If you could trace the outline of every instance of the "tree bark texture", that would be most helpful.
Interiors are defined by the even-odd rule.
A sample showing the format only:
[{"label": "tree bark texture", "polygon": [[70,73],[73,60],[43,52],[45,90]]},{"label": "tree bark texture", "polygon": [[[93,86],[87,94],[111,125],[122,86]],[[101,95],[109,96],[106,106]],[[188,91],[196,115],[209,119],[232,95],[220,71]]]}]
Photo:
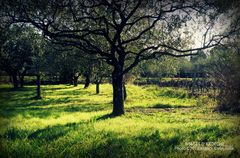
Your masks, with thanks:
[{"label": "tree bark texture", "polygon": [[113,94],[113,110],[112,114],[115,116],[119,116],[123,114],[124,114],[124,102],[123,85],[123,76],[122,69],[120,68],[115,68],[115,69],[112,74],[112,78]]}]

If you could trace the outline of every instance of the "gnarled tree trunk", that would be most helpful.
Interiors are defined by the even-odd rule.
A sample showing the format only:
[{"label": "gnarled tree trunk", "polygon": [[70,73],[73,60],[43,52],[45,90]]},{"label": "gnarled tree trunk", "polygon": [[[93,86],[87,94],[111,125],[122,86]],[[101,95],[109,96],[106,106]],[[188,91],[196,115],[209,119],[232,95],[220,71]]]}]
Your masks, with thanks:
[{"label": "gnarled tree trunk", "polygon": [[113,94],[113,110],[112,114],[115,116],[118,116],[124,114],[124,102],[123,85],[123,71],[121,67],[115,67],[115,68],[112,74],[112,78]]}]

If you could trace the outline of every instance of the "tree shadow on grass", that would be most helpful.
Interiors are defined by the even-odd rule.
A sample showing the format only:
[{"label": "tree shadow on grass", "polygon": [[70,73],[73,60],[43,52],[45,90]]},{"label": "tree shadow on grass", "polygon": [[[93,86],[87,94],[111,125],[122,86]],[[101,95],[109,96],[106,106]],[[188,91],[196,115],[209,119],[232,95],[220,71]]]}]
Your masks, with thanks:
[{"label": "tree shadow on grass", "polygon": [[190,109],[196,106],[189,106],[177,105],[161,104],[157,104],[150,107],[138,106],[137,106],[129,108],[126,108],[126,112],[135,113],[139,113],[150,114],[162,112],[173,112],[171,111],[176,110],[180,109],[178,110],[182,109],[180,110]]},{"label": "tree shadow on grass", "polygon": [[[143,132],[129,136],[120,136],[121,133],[117,132],[109,131],[102,131],[96,130],[92,125],[85,125],[89,122],[81,122],[77,123],[73,123],[62,125],[51,126],[33,131],[17,130],[8,131],[4,137],[6,139],[14,140],[15,139],[26,139],[31,140],[27,143],[39,147],[54,147],[56,150],[56,152],[51,152],[46,156],[55,157],[59,157],[58,152],[63,150],[57,146],[56,147],[56,143],[60,143],[66,150],[66,158],[69,154],[69,151],[79,152],[79,157],[86,157],[86,155],[89,157],[130,157],[144,157],[147,155],[151,155],[151,157],[159,157],[160,154],[166,157],[172,157],[172,155],[168,156],[168,154],[174,153],[175,157],[183,157],[187,154],[178,151],[175,147],[176,147],[188,139],[192,140],[196,140],[194,135],[189,135],[189,138],[186,139],[184,134],[186,134],[184,130],[177,131],[172,135],[165,134],[160,130],[146,129],[145,128]],[[197,129],[193,131],[197,136],[202,133],[215,134],[216,130],[220,132],[222,130],[215,126],[209,126],[211,127]],[[200,141],[205,140],[205,138],[209,142],[218,140],[217,136],[213,139],[209,137],[210,139],[204,135],[202,135]],[[187,151],[188,157],[193,157],[199,156],[198,153],[191,152]],[[22,149],[19,142],[14,150],[9,150],[14,153],[18,149]],[[80,131],[78,136],[73,135],[72,136],[70,132],[79,130]],[[31,155],[37,157],[36,153],[33,149]],[[204,157],[214,157],[214,155],[208,155],[208,151]],[[233,157],[238,157],[237,152],[233,154],[234,150],[232,151]],[[55,143],[51,145],[51,141],[58,141]],[[69,134],[71,139],[67,139]],[[61,138],[66,136],[66,140]],[[219,133],[221,138],[222,134],[223,133]],[[25,152],[25,150],[19,150],[21,151]],[[6,150],[6,147],[3,149]],[[81,153],[78,151],[81,150]],[[194,154],[193,156],[190,154]]]},{"label": "tree shadow on grass", "polygon": [[33,102],[29,102],[28,104],[23,104],[22,107],[35,106],[45,106],[53,104],[58,104],[67,103],[71,102],[71,98],[69,97],[66,97],[62,98],[56,98],[58,99],[54,98],[46,99],[42,99],[32,98]]},{"label": "tree shadow on grass", "polygon": [[21,99],[19,98],[23,99],[27,98],[25,97],[31,96],[33,95],[35,91],[31,90],[31,87],[22,87],[24,88],[20,88],[16,90],[9,88],[1,88],[0,91],[0,99],[2,103],[7,102],[11,102],[18,101]]},{"label": "tree shadow on grass", "polygon": [[177,105],[163,104],[157,104],[149,108],[165,109],[168,108],[174,108],[172,109],[179,108],[191,108],[196,106],[189,106]]},{"label": "tree shadow on grass", "polygon": [[158,146],[158,147],[163,149],[164,148],[170,148],[175,146],[179,144],[182,138],[180,134],[178,133],[177,132],[174,136],[170,137],[162,138],[161,136],[161,132],[158,130],[156,130],[149,135],[140,135],[136,137],[136,139],[141,141],[144,142],[150,142]]},{"label": "tree shadow on grass", "polygon": [[114,116],[111,112],[110,114],[106,114],[99,117],[94,118],[97,120],[95,121],[99,121],[109,119],[118,117],[119,116]]},{"label": "tree shadow on grass", "polygon": [[[5,102],[8,106],[9,107],[13,108],[15,107],[19,108],[20,107],[39,106],[44,106],[56,104],[63,104],[68,103],[74,100],[75,102],[76,98],[75,96],[79,95],[80,96],[87,93],[88,92],[77,91],[69,92],[62,92],[59,94],[54,94],[53,96],[58,96],[57,98],[55,97],[51,97],[45,98],[43,94],[43,98],[40,99],[35,97],[36,95],[35,91],[29,89],[33,88],[32,87],[28,87],[23,89],[27,89],[29,90],[24,90],[24,92],[14,92],[16,91],[10,92],[12,91],[8,88],[6,88],[0,94],[1,98],[0,98],[4,105]],[[82,102],[89,101],[89,99],[77,99],[78,102]],[[60,95],[69,95],[64,97]],[[53,95],[49,94],[48,96],[52,96]]]},{"label": "tree shadow on grass", "polygon": [[[119,157],[119,155],[121,155],[120,157],[129,157],[129,155],[131,155],[130,157],[146,157],[146,155],[151,155],[151,157],[159,157],[159,155],[164,154],[171,152],[174,147],[179,144],[180,140],[181,140],[180,136],[176,136],[167,138],[161,138],[158,132],[159,131],[155,132],[151,133],[153,134],[146,134],[146,133],[131,137],[118,137],[119,134],[113,133],[109,133],[105,136],[101,136],[104,141],[99,143],[94,144],[88,151],[88,154],[92,157]],[[111,152],[113,151],[118,151],[116,152]]]},{"label": "tree shadow on grass", "polygon": [[22,115],[23,117],[30,118],[34,117],[41,118],[53,117],[57,118],[58,117],[64,112],[70,113],[79,112],[95,112],[105,110],[111,108],[109,107],[112,107],[107,104],[89,104],[85,103],[87,104],[69,104],[65,106],[55,106],[45,107],[38,105],[31,107],[26,106],[18,107],[11,107],[4,109],[0,110],[0,115],[4,117],[9,117],[7,118],[13,117],[17,115]]},{"label": "tree shadow on grass", "polygon": [[22,139],[26,139],[33,140],[33,139],[42,141],[43,140],[47,141],[51,141],[59,138],[65,135],[69,132],[77,129],[78,125],[80,125],[82,122],[78,123],[68,123],[64,125],[59,125],[49,126],[45,128],[41,129],[38,129],[35,131],[14,128],[10,129],[7,131],[2,135],[0,137],[3,138],[11,140]]},{"label": "tree shadow on grass", "polygon": [[79,104],[81,105],[71,106],[65,107],[63,108],[64,112],[89,112],[100,111],[105,110],[109,108],[109,106],[104,104],[103,105],[101,104]]},{"label": "tree shadow on grass", "polygon": [[63,96],[66,95],[71,96],[75,98],[76,96],[80,96],[79,97],[84,95],[91,94],[89,92],[80,90],[74,90],[70,91],[57,91],[52,94],[49,92],[45,92],[50,94],[47,95],[50,96],[57,96],[55,95],[59,96]]},{"label": "tree shadow on grass", "polygon": [[22,90],[22,92],[26,91],[30,91],[33,90],[34,87],[27,87],[15,88],[5,87],[1,87],[0,89],[0,93],[15,92],[21,92]]},{"label": "tree shadow on grass", "polygon": [[[3,138],[9,141],[19,139],[20,141],[26,139],[30,142],[34,140],[34,144],[40,147],[44,145],[44,146],[53,141],[58,141],[58,143],[66,143],[68,140],[71,144],[80,143],[77,145],[82,145],[78,149],[82,149],[84,153],[91,157],[119,157],[120,153],[122,158],[127,155],[131,155],[134,157],[143,157],[151,153],[155,153],[156,156],[163,152],[167,152],[171,150],[174,146],[178,144],[181,139],[177,136],[171,137],[166,139],[161,137],[159,131],[148,132],[139,134],[134,136],[120,137],[118,132],[106,131],[101,131],[95,130],[93,126],[87,122],[80,122],[78,123],[73,123],[62,125],[49,126],[45,128],[34,130],[36,131],[28,130],[21,130],[13,129],[8,131],[4,134]],[[75,141],[72,139],[62,139],[64,136],[68,137],[68,133],[80,130],[79,135],[82,135],[80,140]],[[85,141],[89,144],[92,144],[83,149]],[[51,145],[53,144],[50,144],[50,147],[56,147]],[[79,156],[84,158],[84,155]],[[70,148],[67,145],[66,148]],[[116,150],[118,152],[112,152]],[[20,149],[22,147],[18,146]]]},{"label": "tree shadow on grass", "polygon": [[69,123],[65,125],[61,125],[49,126],[45,128],[41,129],[39,129],[31,133],[26,137],[29,139],[34,139],[50,141],[54,140],[65,135],[69,132],[73,130],[76,130],[76,128],[78,124],[76,123]]},{"label": "tree shadow on grass", "polygon": [[32,97],[30,98],[21,98],[11,99],[10,104],[11,102],[11,105],[7,107],[11,109],[18,108],[27,108],[33,106],[43,107],[45,106],[59,104],[63,104],[71,102],[71,98],[70,97],[56,98],[47,98],[49,99],[43,98]]},{"label": "tree shadow on grass", "polygon": [[16,117],[14,116],[20,115],[26,118],[34,118],[32,117],[41,118],[46,118],[51,116],[55,116],[55,118],[57,114],[51,110],[45,109],[41,109],[33,108],[25,109],[21,108],[21,109],[12,108],[8,108],[8,109],[1,110],[0,113],[1,116],[7,118]]}]

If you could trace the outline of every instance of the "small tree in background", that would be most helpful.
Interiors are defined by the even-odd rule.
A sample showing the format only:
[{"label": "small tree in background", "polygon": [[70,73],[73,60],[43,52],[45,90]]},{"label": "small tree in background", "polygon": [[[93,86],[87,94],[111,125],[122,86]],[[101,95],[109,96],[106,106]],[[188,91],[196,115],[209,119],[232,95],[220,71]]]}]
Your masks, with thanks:
[{"label": "small tree in background", "polygon": [[37,87],[36,91],[37,93],[35,98],[40,99],[42,98],[41,93],[41,77],[44,73],[45,60],[44,55],[46,52],[47,47],[46,46],[47,43],[46,42],[43,38],[42,36],[41,36],[37,33],[36,32],[32,38],[34,39],[32,44],[33,48],[33,54],[34,54],[33,58],[32,71],[36,77],[36,83]]},{"label": "small tree in background", "polygon": [[1,69],[7,73],[11,78],[15,89],[19,87],[23,87],[24,81],[24,77],[26,74],[28,70],[30,70],[33,63],[34,50],[32,38],[31,38],[34,33],[34,29],[26,27],[14,25],[8,29],[9,30],[5,32],[7,37],[1,46],[0,57],[0,65]]},{"label": "small tree in background", "polygon": [[92,72],[92,80],[94,84],[95,82],[96,86],[96,94],[99,94],[100,92],[100,84],[103,82],[104,78],[108,78],[110,77],[109,75],[111,71],[111,67],[107,64],[101,60],[98,60],[94,62]]}]

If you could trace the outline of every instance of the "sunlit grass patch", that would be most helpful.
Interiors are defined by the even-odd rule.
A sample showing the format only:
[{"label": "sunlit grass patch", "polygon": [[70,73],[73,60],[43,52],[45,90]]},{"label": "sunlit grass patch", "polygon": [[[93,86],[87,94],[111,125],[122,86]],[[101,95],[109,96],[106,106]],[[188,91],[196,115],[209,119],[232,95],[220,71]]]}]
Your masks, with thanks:
[{"label": "sunlit grass patch", "polygon": [[[163,88],[155,86],[143,86],[127,85],[127,92],[128,96],[125,105],[126,114],[120,117],[108,117],[112,109],[112,88],[110,84],[105,84],[100,86],[100,94],[95,94],[95,86],[91,85],[88,89],[84,89],[82,84],[77,87],[69,85],[42,85],[43,99],[34,99],[36,91],[35,86],[29,86],[19,91],[12,91],[8,85],[1,86],[0,95],[0,128],[0,157],[109,157],[179,157],[180,155],[186,157],[212,157],[221,155],[233,157],[239,155],[239,134],[240,130],[239,125],[240,120],[238,115],[219,114],[213,111],[213,101],[206,97],[198,98],[190,96],[186,90],[178,88]],[[181,151],[174,149],[188,142],[196,142],[214,142],[227,143],[234,147],[232,151]]]}]

